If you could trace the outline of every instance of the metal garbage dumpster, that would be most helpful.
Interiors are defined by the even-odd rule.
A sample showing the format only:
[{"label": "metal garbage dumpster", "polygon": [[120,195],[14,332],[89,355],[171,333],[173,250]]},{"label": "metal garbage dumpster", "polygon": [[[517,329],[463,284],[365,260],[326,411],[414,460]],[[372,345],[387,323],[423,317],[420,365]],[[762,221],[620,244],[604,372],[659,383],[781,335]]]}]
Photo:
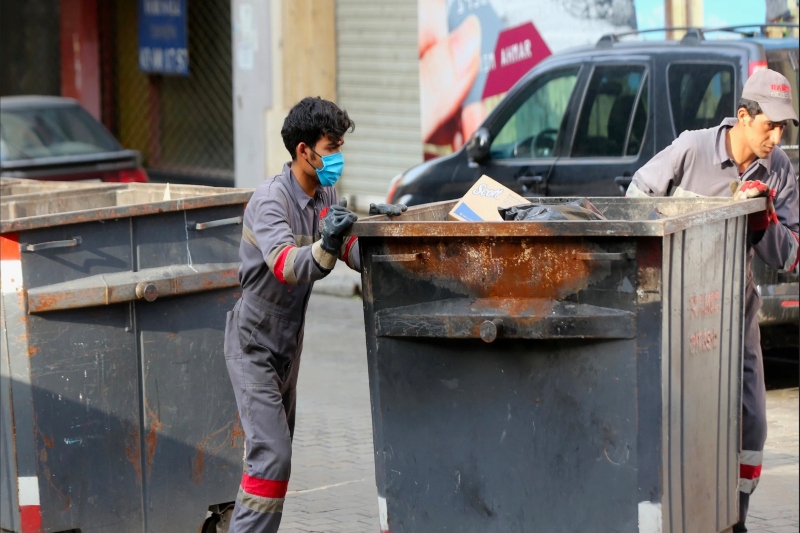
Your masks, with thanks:
[{"label": "metal garbage dumpster", "polygon": [[[445,222],[454,201],[418,206],[391,220],[383,216],[364,218],[353,226],[362,253],[364,310],[381,527],[384,532],[703,533],[727,531],[738,515],[738,459],[746,214],[764,209],[764,200],[735,203],[722,199],[646,199],[590,198],[608,221],[494,222]],[[541,198],[533,202],[562,202],[567,199]]]},{"label": "metal garbage dumpster", "polygon": [[65,531],[129,533],[215,530],[212,522],[236,496],[242,465],[243,434],[223,357],[224,316],[239,296],[237,271],[242,215],[251,190],[150,184],[51,184],[43,188],[8,182],[0,202],[0,255],[2,274],[0,368],[0,529],[18,532]]}]

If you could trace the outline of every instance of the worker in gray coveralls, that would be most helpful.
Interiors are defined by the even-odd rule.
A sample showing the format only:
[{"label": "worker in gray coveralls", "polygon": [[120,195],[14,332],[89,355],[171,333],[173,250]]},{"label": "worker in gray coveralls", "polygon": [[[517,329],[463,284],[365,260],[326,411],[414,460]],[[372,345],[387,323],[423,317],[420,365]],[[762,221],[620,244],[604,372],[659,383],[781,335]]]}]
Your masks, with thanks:
[{"label": "worker in gray coveralls", "polygon": [[739,521],[732,530],[736,533],[747,531],[745,525],[750,495],[758,484],[767,429],[764,374],[757,315],[761,302],[750,267],[754,252],[770,267],[791,272],[798,266],[798,197],[797,176],[789,159],[779,145],[784,129],[790,120],[798,124],[789,81],[778,72],[764,69],[754,73],[745,84],[735,117],[726,119],[716,128],[684,132],[668,147],[658,154],[635,174],[627,191],[627,197],[660,196],[685,196],[730,197],[732,193],[735,200],[764,196],[769,199],[767,211],[750,215],[748,221],[742,398],[742,448],[740,454],[740,498]]},{"label": "worker in gray coveralls", "polygon": [[[335,185],[345,165],[341,150],[345,133],[353,130],[354,125],[348,114],[333,103],[319,98],[305,98],[290,110],[281,131],[283,141],[292,158],[278,175],[268,178],[257,187],[245,210],[240,250],[241,266],[238,274],[243,294],[226,318],[225,357],[245,435],[245,465],[229,531],[233,533],[269,533],[278,531],[290,474],[291,446],[295,420],[296,386],[303,341],[305,315],[313,283],[329,274],[339,259],[358,272],[361,268],[357,238],[343,235],[356,220],[356,215],[339,204]],[[400,215],[405,205],[370,205],[370,214]]]}]

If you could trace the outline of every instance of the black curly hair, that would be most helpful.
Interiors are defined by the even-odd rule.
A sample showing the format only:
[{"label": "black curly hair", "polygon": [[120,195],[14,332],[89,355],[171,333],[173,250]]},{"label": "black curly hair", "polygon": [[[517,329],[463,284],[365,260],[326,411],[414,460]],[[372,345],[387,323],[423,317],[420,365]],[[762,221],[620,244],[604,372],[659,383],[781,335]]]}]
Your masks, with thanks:
[{"label": "black curly hair", "polygon": [[748,113],[750,117],[754,118],[758,115],[764,113],[760,106],[758,102],[749,99],[741,98],[737,107],[737,115],[738,113],[738,109],[744,108]]},{"label": "black curly hair", "polygon": [[291,155],[292,160],[296,160],[296,148],[301,141],[313,148],[318,141],[326,135],[334,142],[339,142],[343,137],[345,133],[354,131],[355,125],[346,112],[332,102],[325,100],[320,97],[306,97],[294,106],[289,112],[284,122],[281,132],[284,144]]}]

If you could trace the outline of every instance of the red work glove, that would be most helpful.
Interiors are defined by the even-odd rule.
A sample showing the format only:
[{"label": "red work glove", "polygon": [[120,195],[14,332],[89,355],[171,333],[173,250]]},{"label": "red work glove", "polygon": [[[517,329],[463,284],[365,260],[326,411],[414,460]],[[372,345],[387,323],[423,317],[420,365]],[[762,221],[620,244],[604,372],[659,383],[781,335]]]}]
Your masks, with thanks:
[{"label": "red work glove", "polygon": [[770,189],[767,185],[760,181],[754,180],[755,181],[732,182],[731,187],[734,201],[763,197],[767,198],[767,209],[764,211],[748,215],[748,226],[750,231],[761,231],[765,230],[773,223],[777,224],[778,220],[773,203],[776,193],[775,189]]}]

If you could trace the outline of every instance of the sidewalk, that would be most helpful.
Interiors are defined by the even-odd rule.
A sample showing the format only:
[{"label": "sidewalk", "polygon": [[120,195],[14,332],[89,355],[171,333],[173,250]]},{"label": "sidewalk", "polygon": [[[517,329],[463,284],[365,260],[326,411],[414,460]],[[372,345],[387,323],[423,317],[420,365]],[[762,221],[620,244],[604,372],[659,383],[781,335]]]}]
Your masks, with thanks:
[{"label": "sidewalk", "polygon": [[758,488],[751,498],[751,507],[747,524],[749,533],[798,533],[800,529],[800,514],[798,510],[800,494],[800,482],[798,448],[800,444],[798,437],[798,388],[768,391],[767,398],[768,437],[764,454],[763,470]]},{"label": "sidewalk", "polygon": [[[321,294],[316,288],[309,304],[304,351],[299,382],[299,398],[292,473],[281,529],[282,533],[320,532],[331,533],[375,533],[379,531],[377,496],[375,485],[369,396],[362,308],[360,297],[341,298]],[[769,432],[761,483],[752,498],[749,525],[750,533],[798,533],[799,462],[798,441],[798,389],[768,391],[768,412]]]}]

